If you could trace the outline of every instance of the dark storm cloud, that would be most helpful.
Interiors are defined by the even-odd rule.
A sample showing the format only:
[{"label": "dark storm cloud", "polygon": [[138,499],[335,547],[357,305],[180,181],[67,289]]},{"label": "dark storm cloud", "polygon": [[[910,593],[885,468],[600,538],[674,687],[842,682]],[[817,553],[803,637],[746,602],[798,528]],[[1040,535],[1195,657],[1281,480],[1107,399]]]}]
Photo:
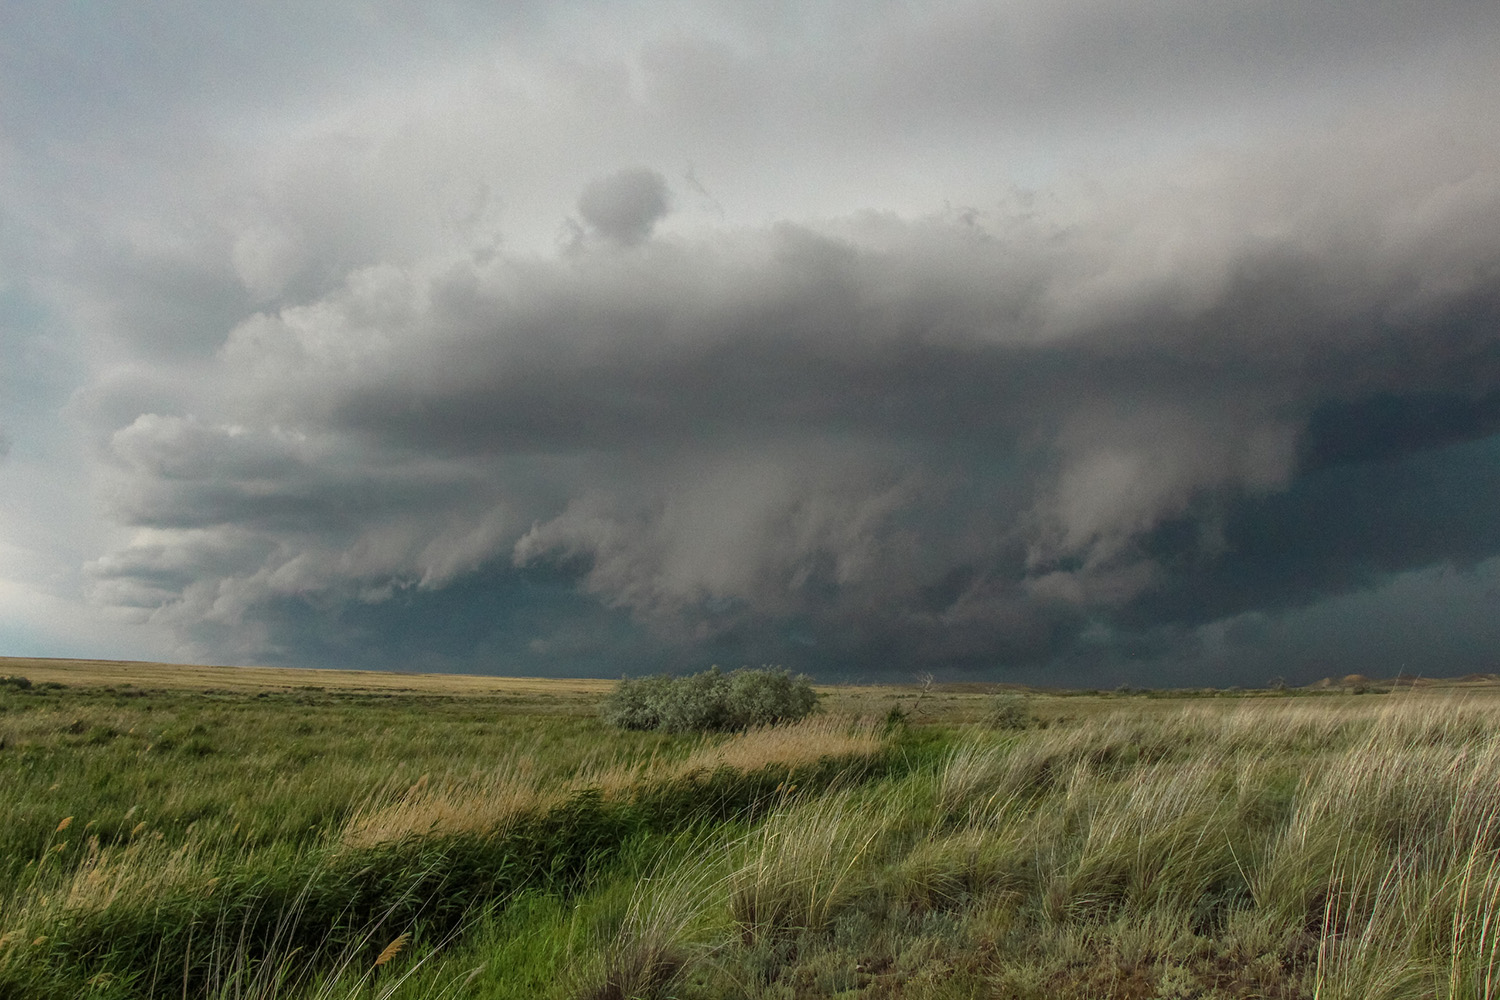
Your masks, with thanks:
[{"label": "dark storm cloud", "polygon": [[1306,604],[1326,595],[1367,587],[1406,569],[1443,564],[1467,568],[1500,553],[1500,523],[1487,513],[1500,486],[1500,438],[1492,436],[1429,450],[1415,449],[1375,461],[1357,461],[1299,476],[1287,491],[1252,499],[1238,499],[1216,514],[1223,554],[1212,560],[1195,559],[1189,521],[1161,525],[1143,544],[1167,563],[1187,557],[1165,585],[1140,599],[1130,613],[1141,621],[1168,619],[1194,625],[1251,610],[1277,610]]},{"label": "dark storm cloud", "polygon": [[[1482,158],[1434,171],[1418,152],[1377,169],[1378,190],[1324,196],[1343,166],[1315,143],[1298,158],[1277,157],[1275,183],[1245,166],[1169,191],[1138,186],[1081,220],[1023,206],[912,221],[874,215],[816,228],[784,224],[694,238],[648,239],[663,204],[659,174],[615,175],[584,200],[591,225],[633,253],[586,246],[552,260],[498,254],[426,268],[371,267],[319,301],[249,318],[227,337],[197,417],[142,416],[111,436],[117,516],[145,534],[94,569],[101,591],[212,635],[244,622],[268,649],[309,648],[308,628],[368,620],[358,608],[405,600],[466,622],[482,588],[522,595],[527,574],[548,573],[612,612],[623,645],[651,635],[678,659],[737,653],[839,672],[935,665],[953,669],[1179,654],[1193,629],[1249,612],[1292,609],[1443,561],[1479,561],[1500,552],[1489,514],[1500,365],[1500,178]],[[563,648],[531,620],[535,656]]]},{"label": "dark storm cloud", "polygon": [[[11,476],[35,455],[74,456],[45,496],[92,496],[103,520],[61,527],[93,600],[164,636],[174,656],[554,672],[773,661],[843,677],[994,668],[1103,678],[1129,670],[1246,670],[1278,648],[1313,670],[1344,614],[1380,620],[1383,602],[1484,587],[1500,547],[1487,512],[1500,433],[1500,137],[1494,124],[1500,8],[1481,0],[1313,5],[1285,0],[831,4],[425,5],[419,14],[388,4],[343,0],[315,8],[12,8],[0,15],[0,260],[16,281],[0,290],[0,329],[25,330],[28,396],[0,415],[27,443],[4,467]],[[41,397],[31,372],[64,355],[73,368]],[[15,527],[0,543],[0,587],[15,576]]]},{"label": "dark storm cloud", "polygon": [[[1405,453],[1485,437],[1500,432],[1500,393],[1491,392],[1469,395],[1428,391],[1399,395],[1386,393],[1348,402],[1332,402],[1321,407],[1310,416],[1301,447],[1301,467],[1310,471],[1336,465],[1399,457]],[[1500,315],[1477,318],[1476,326],[1479,330],[1500,328]]]}]

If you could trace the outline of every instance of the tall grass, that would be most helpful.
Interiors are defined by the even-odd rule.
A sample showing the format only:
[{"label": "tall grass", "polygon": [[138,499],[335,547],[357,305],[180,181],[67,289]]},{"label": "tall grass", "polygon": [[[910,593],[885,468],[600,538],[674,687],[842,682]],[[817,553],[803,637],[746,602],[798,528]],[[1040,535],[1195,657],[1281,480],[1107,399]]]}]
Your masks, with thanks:
[{"label": "tall grass", "polygon": [[659,995],[678,982],[691,965],[705,957],[699,943],[711,906],[722,890],[725,876],[716,837],[690,837],[660,854],[635,882],[623,917],[594,937],[590,954],[575,964],[571,993],[582,1000],[622,1000]]},{"label": "tall grass", "polygon": [[159,994],[168,978],[188,995],[267,995],[266,990],[286,992],[321,968],[374,968],[378,941],[415,933],[415,948],[461,930],[476,914],[526,888],[575,893],[635,838],[756,811],[800,781],[813,793],[859,761],[872,761],[883,747],[871,727],[825,719],[773,734],[761,731],[683,745],[680,752],[639,762],[584,753],[566,779],[520,754],[475,777],[420,778],[402,790],[378,791],[321,841],[261,845],[225,831],[170,838],[144,824],[125,840],[107,844],[72,819],[57,823],[19,879],[0,895],[0,996],[58,996],[83,988],[110,988],[122,996]]},{"label": "tall grass", "polygon": [[825,928],[836,914],[863,889],[869,857],[882,831],[879,824],[853,806],[856,800],[846,793],[821,796],[799,808],[776,811],[758,830],[738,845],[738,862],[728,880],[729,911],[746,938]]},{"label": "tall grass", "polygon": [[1071,997],[1255,996],[1333,998],[1489,998],[1500,995],[1500,718],[1493,706],[1417,698],[1374,705],[1250,704],[1225,712],[1194,707],[1145,721],[1122,714],[1019,736],[981,732],[959,741],[942,766],[873,785],[786,804],[723,849],[736,861],[718,897],[701,903],[726,915],[714,961],[674,992],[676,996],[821,995],[857,988],[875,993],[922,979],[924,995]]},{"label": "tall grass", "polygon": [[[87,809],[33,784],[24,789],[29,831],[5,861],[13,877],[0,891],[0,996],[385,998],[661,998],[880,996],[1060,998],[1500,998],[1500,701],[1418,695],[1151,702],[1121,699],[1037,705],[1025,728],[973,723],[894,731],[832,718],[714,738],[612,734],[592,719],[552,720],[573,742],[547,744],[527,719],[504,724],[514,737],[479,759],[422,751],[399,767],[366,768],[362,787],[310,833],[268,839],[208,815],[195,827],[164,823],[150,805],[102,830]],[[65,766],[45,757],[139,759],[142,797],[156,752],[97,743],[56,726],[1,715],[37,769],[50,782]],[[464,708],[444,724],[471,755],[476,722]],[[223,749],[196,759],[215,776],[227,763]],[[169,772],[192,773],[174,748]],[[357,775],[346,750],[327,754]],[[387,737],[413,747],[412,732]]]},{"label": "tall grass", "polygon": [[478,775],[435,782],[425,775],[401,792],[383,788],[353,812],[341,835],[344,843],[358,848],[415,837],[453,835],[493,836],[504,832],[518,817],[552,809],[579,793],[598,792],[605,801],[622,801],[723,771],[762,775],[773,769],[791,776],[827,761],[842,762],[873,759],[882,749],[882,738],[874,724],[832,717],[820,717],[789,725],[758,727],[730,737],[701,738],[682,756],[623,760],[613,757],[586,759],[569,778],[562,779],[537,768],[531,755],[515,756]]}]

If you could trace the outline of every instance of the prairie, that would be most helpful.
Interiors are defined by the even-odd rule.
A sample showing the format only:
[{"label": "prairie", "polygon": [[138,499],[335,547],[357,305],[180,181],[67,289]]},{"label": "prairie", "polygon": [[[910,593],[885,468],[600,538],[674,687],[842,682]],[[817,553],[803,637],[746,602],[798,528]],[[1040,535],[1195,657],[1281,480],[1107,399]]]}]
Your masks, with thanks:
[{"label": "prairie", "polygon": [[822,689],[824,712],[802,724],[712,737],[612,730],[595,712],[610,683],[47,661],[5,661],[0,672],[30,678],[0,690],[0,997],[577,998],[675,997],[1451,998],[1500,996],[1500,687],[1484,679],[1424,686],[1336,685],[1317,692],[1049,693],[970,685]]}]

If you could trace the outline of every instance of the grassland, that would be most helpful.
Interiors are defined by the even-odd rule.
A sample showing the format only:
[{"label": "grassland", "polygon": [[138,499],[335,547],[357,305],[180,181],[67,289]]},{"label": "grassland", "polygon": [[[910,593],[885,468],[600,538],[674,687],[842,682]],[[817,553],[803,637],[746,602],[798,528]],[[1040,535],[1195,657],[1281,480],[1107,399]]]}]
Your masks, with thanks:
[{"label": "grassland", "polygon": [[594,713],[607,684],[10,660],[0,672],[29,676],[32,687],[0,687],[0,997],[348,998],[1115,997],[1447,998],[1500,996],[1500,687],[1484,680],[1425,686],[1350,685],[1315,692],[1041,694],[979,686],[825,689],[825,714],[797,727],[707,738],[609,730]]}]

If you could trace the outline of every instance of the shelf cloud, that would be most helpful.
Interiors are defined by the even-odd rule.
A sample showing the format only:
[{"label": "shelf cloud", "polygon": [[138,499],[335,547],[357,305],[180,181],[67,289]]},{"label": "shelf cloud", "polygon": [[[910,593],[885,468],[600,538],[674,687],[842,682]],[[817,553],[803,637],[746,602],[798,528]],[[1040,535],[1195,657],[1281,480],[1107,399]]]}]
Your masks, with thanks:
[{"label": "shelf cloud", "polygon": [[[78,458],[41,477],[90,484],[89,529],[65,547],[78,602],[165,650],[203,660],[598,674],[773,661],[831,678],[959,676],[1075,683],[1223,683],[1353,672],[1478,670],[1500,655],[1489,609],[1500,584],[1500,135],[1488,110],[1500,93],[1500,20],[1487,4],[1361,4],[1346,17],[1291,4],[1076,4],[885,6],[857,25],[816,4],[797,20],[758,6],[711,9],[690,24],[650,5],[626,5],[594,22],[566,6],[518,10],[504,26],[458,5],[422,24],[367,27],[395,57],[374,63],[350,46],[257,106],[228,84],[282,73],[277,59],[227,65],[223,95],[179,92],[119,48],[147,132],[180,140],[176,157],[127,147],[76,91],[31,97],[11,112],[19,174],[2,189],[4,259],[21,263],[33,309],[14,362],[56,371],[51,430],[3,416],[19,455],[67,439]],[[114,170],[58,159],[62,135],[118,158]],[[216,67],[191,63],[181,79],[215,79]],[[55,46],[81,28],[57,23]]]}]

